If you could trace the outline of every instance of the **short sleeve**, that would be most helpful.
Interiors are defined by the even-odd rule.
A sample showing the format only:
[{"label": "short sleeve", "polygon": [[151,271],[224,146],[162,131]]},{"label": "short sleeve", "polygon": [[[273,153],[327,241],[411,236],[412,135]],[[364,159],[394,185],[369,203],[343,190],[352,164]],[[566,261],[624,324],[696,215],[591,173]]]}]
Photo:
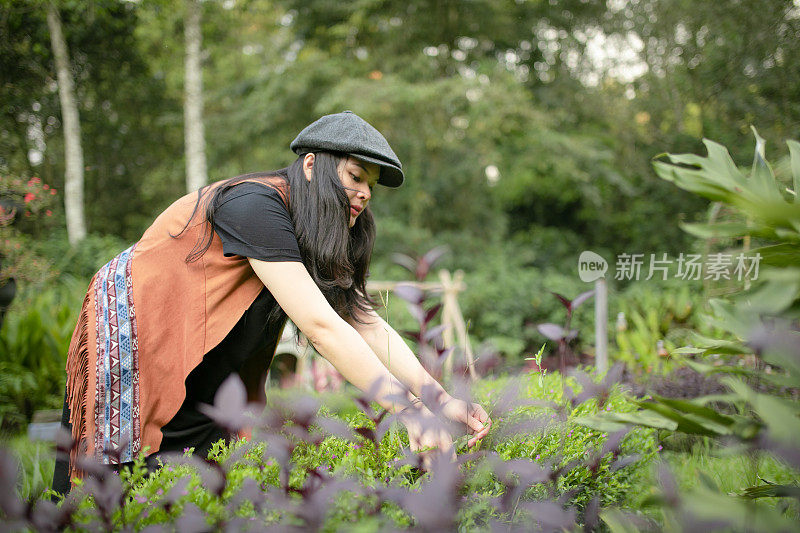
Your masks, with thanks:
[{"label": "short sleeve", "polygon": [[223,252],[226,257],[237,255],[270,262],[289,261],[302,261],[292,222],[287,207],[282,201],[280,193],[274,188],[250,182],[246,182],[234,186],[220,195],[214,217],[214,229],[223,243]]}]

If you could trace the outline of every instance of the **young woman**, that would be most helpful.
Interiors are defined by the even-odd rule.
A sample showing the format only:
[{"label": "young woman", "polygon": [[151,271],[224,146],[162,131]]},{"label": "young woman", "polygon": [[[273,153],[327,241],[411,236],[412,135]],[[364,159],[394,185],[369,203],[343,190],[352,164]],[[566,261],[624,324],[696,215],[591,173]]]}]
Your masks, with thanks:
[{"label": "young woman", "polygon": [[142,449],[147,455],[193,447],[201,455],[226,434],[196,408],[201,403],[211,404],[219,385],[234,372],[242,377],[251,401],[264,401],[264,380],[287,315],[327,360],[352,384],[365,391],[378,380],[376,401],[393,413],[404,408],[423,417],[404,417],[412,449],[434,445],[453,454],[451,436],[442,431],[423,431],[424,418],[434,416],[418,399],[425,385],[438,391],[442,415],[464,424],[472,436],[469,446],[487,434],[492,422],[482,407],[452,397],[427,373],[401,337],[374,312],[365,285],[376,230],[369,205],[376,183],[395,188],[403,182],[402,165],[382,135],[356,114],[345,112],[324,116],[304,129],[290,145],[299,157],[291,166],[272,172],[245,175],[212,184],[182,198],[165,210],[137,243],[104,266],[92,280],[69,348],[63,422],[80,445],[69,461],[57,461],[53,489],[67,493],[70,478],[81,474],[75,467],[76,453],[88,454],[110,464],[108,449],[122,449],[119,462],[131,461]]}]

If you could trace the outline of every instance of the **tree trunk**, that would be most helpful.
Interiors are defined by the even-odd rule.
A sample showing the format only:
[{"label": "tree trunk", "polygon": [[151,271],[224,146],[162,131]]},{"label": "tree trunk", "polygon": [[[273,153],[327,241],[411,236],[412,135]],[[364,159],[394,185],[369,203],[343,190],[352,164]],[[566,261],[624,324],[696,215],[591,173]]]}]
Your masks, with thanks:
[{"label": "tree trunk", "polygon": [[207,168],[205,152],[203,116],[202,73],[200,53],[202,38],[200,26],[200,9],[199,0],[185,0],[186,13],[185,22],[185,44],[186,48],[185,63],[185,95],[184,108],[185,130],[186,178],[187,192],[195,191],[207,183]]},{"label": "tree trunk", "polygon": [[55,60],[65,139],[65,174],[64,197],[68,238],[72,245],[86,237],[86,229],[83,206],[84,186],[84,163],[81,142],[79,117],[74,86],[71,73],[67,47],[63,34],[60,17],[54,4],[49,3],[47,9],[47,19]]}]

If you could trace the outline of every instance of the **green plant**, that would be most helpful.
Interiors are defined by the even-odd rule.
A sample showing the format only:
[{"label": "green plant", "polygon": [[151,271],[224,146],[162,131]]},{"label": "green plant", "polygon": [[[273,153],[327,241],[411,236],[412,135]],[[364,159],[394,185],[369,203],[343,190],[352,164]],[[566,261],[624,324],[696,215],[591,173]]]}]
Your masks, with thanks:
[{"label": "green plant", "polygon": [[[750,288],[727,300],[712,300],[709,323],[726,333],[726,339],[716,339],[694,334],[693,345],[677,352],[719,357],[749,354],[757,361],[754,368],[697,363],[690,363],[693,368],[707,374],[720,373],[731,393],[688,401],[656,397],[651,400],[637,402],[642,409],[634,413],[611,413],[580,420],[589,428],[612,430],[630,424],[722,439],[731,439],[745,452],[753,465],[755,477],[760,480],[759,459],[763,454],[772,454],[797,471],[800,467],[800,451],[796,439],[800,432],[800,406],[795,399],[800,386],[800,334],[797,321],[800,309],[800,197],[800,143],[789,141],[793,191],[779,183],[764,156],[764,143],[756,132],[756,151],[749,178],[742,174],[721,145],[705,140],[709,156],[669,155],[670,163],[656,161],[655,167],[659,176],[683,188],[739,209],[748,223],[717,225],[684,225],[694,235],[750,236],[772,242],[753,251],[764,263],[760,275]],[[743,487],[732,497],[721,492],[715,483],[708,481],[688,495],[679,495],[672,474],[665,470],[660,473],[663,491],[650,502],[669,512],[670,520],[679,527],[690,527],[704,520],[736,528],[791,529],[792,518],[785,515],[789,505],[767,508],[752,503],[759,498],[799,497],[800,481],[796,475],[788,485],[766,480],[765,484]],[[728,404],[726,412],[716,409],[712,402]],[[624,520],[615,515],[612,520],[621,526]]]},{"label": "green plant", "polygon": [[66,354],[80,305],[83,288],[79,282],[65,279],[42,292],[22,294],[8,313],[0,330],[0,353],[4,354],[0,362],[0,426],[5,431],[15,431],[28,421],[35,410],[61,408],[63,399]]},{"label": "green plant", "polygon": [[26,435],[22,434],[1,441],[3,446],[8,448],[18,460],[22,475],[19,477],[17,489],[21,497],[25,499],[35,499],[45,492],[50,486],[53,478],[54,462],[52,443],[41,441],[30,441]]},{"label": "green plant", "polygon": [[580,294],[571,300],[555,292],[553,294],[565,308],[566,314],[565,325],[562,327],[552,323],[545,323],[537,326],[538,331],[550,340],[557,342],[560,372],[563,376],[566,371],[566,363],[568,356],[573,355],[573,351],[570,345],[578,336],[578,330],[574,330],[570,329],[574,311],[584,302],[594,295],[594,289]]},{"label": "green plant", "polygon": [[[593,498],[597,498],[601,506],[618,505],[627,506],[634,487],[658,452],[654,430],[612,432],[586,428],[579,423],[585,416],[613,411],[630,412],[636,410],[636,405],[615,382],[616,378],[612,371],[604,381],[579,372],[576,377],[563,378],[557,371],[543,377],[537,373],[530,373],[520,383],[509,376],[476,384],[475,395],[494,409],[516,393],[527,399],[524,405],[510,411],[498,420],[496,429],[487,445],[495,449],[504,460],[510,461],[523,458],[549,465],[555,470],[564,469],[563,475],[553,480],[553,485],[537,485],[526,495],[534,499],[557,495],[570,494],[571,499],[583,512]],[[605,455],[613,442],[621,447],[611,456]],[[636,461],[636,466],[630,469],[623,468],[630,461]],[[596,461],[598,452],[604,461]]]},{"label": "green plant", "polygon": [[[163,456],[161,468],[149,475],[142,458],[117,476],[88,460],[81,464],[90,474],[57,509],[33,497],[29,508],[9,493],[7,482],[0,488],[0,515],[10,523],[39,529],[54,527],[121,529],[125,528],[238,529],[295,526],[310,529],[341,530],[356,527],[370,531],[400,528],[435,530],[462,528],[479,531],[497,525],[525,524],[534,519],[546,530],[551,519],[566,527],[595,523],[599,506],[625,505],[656,453],[654,431],[644,430],[608,435],[575,425],[573,418],[608,408],[630,410],[635,409],[621,390],[581,375],[567,379],[563,389],[559,375],[548,375],[542,384],[533,374],[520,378],[483,379],[474,389],[475,399],[490,406],[497,425],[480,452],[468,453],[460,447],[458,464],[436,463],[429,474],[420,470],[419,456],[408,452],[408,437],[363,396],[347,393],[318,395],[288,391],[276,393],[254,431],[254,441],[217,442],[205,461],[188,450],[181,456]],[[234,428],[245,409],[244,390],[226,385],[223,399],[213,407],[215,418]],[[0,479],[5,480],[15,472],[13,460],[0,449]],[[31,462],[25,461],[25,470],[31,475]]]},{"label": "green plant", "polygon": [[39,255],[47,259],[59,276],[70,276],[82,281],[88,285],[89,281],[99,268],[131,244],[123,239],[113,235],[102,235],[90,233],[82,240],[74,245],[70,244],[67,238],[66,232],[62,227],[33,243],[36,251]]},{"label": "green plant", "polygon": [[535,371],[539,372],[539,386],[542,387],[543,385],[544,376],[546,375],[546,369],[542,368],[542,358],[543,354],[546,344],[543,344],[539,351],[532,357],[528,357],[524,360],[533,361],[536,366]]},{"label": "green plant", "polygon": [[53,276],[49,263],[32,249],[32,236],[39,236],[52,225],[53,213],[57,203],[57,191],[41,181],[38,177],[31,178],[26,182],[19,178],[0,175],[0,286],[13,279],[37,282],[43,282]]},{"label": "green plant", "polygon": [[617,312],[617,319],[615,323],[617,351],[611,356],[616,360],[623,361],[634,375],[668,373],[682,364],[680,357],[676,357],[675,350],[689,341],[691,332],[702,327],[698,311],[702,305],[699,287],[693,286],[690,281],[672,280],[666,283],[658,282],[634,284],[615,297],[611,308]]},{"label": "green plant", "polygon": [[[535,352],[547,338],[538,331],[536,324],[564,321],[564,307],[552,296],[551,291],[563,294],[577,294],[582,292],[584,284],[579,278],[549,264],[542,267],[532,265],[525,261],[525,251],[520,243],[493,247],[480,254],[481,261],[464,267],[466,289],[458,298],[469,327],[470,335],[480,341],[491,340],[510,363],[521,363],[524,354]],[[578,313],[573,318],[573,327],[579,331],[579,342],[587,341],[586,335],[592,331],[591,316],[587,313]]]}]

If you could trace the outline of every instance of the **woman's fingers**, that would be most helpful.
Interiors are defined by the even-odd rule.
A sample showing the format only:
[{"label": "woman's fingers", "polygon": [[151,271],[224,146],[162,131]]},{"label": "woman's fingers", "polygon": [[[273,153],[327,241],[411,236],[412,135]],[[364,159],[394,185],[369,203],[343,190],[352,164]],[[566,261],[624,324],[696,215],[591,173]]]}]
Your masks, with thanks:
[{"label": "woman's fingers", "polygon": [[485,427],[484,423],[479,420],[480,419],[474,417],[470,417],[466,423],[471,433],[480,433],[485,431]]},{"label": "woman's fingers", "polygon": [[474,409],[473,412],[473,416],[478,419],[485,429],[484,430],[484,435],[488,433],[488,431],[491,427],[492,422],[491,419],[484,409],[478,404],[473,404]]},{"label": "woman's fingers", "polygon": [[487,435],[489,431],[489,425],[484,425],[482,430],[477,432],[468,440],[467,444],[468,448],[472,447],[480,440]]},{"label": "woman's fingers", "polygon": [[[479,404],[464,401],[452,397],[444,406],[443,413],[447,418],[465,424],[471,437],[467,442],[468,449],[472,447],[481,439],[488,435],[492,422],[486,411]],[[434,446],[444,450],[448,448],[453,449],[451,436],[446,431],[444,436],[437,433],[436,437],[425,435],[421,435],[414,431],[414,438],[412,442],[412,431],[409,427],[409,435],[412,451],[428,446]]]},{"label": "woman's fingers", "polygon": [[468,426],[475,435],[468,441],[467,446],[471,448],[473,446],[481,439],[487,435],[491,427],[491,419],[483,408],[479,404],[471,404],[470,415]]}]

